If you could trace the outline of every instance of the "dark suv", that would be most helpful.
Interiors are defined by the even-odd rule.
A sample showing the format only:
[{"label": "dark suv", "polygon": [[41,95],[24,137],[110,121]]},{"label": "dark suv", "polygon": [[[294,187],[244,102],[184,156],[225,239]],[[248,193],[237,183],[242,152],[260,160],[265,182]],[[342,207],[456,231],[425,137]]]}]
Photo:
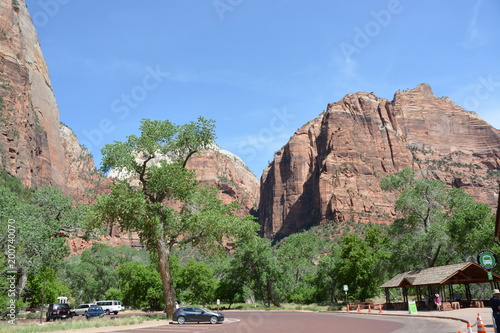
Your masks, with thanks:
[{"label": "dark suv", "polygon": [[52,320],[59,319],[63,319],[71,317],[71,312],[70,308],[68,304],[60,303],[52,303],[48,305],[48,307],[46,315],[46,321],[49,322],[52,318]]}]

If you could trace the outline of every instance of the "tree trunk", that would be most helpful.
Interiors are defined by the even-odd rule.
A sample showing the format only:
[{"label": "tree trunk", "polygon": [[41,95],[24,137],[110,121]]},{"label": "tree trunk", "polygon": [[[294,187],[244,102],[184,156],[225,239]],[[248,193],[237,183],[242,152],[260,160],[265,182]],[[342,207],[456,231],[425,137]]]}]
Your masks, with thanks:
[{"label": "tree trunk", "polygon": [[24,292],[27,284],[28,278],[27,270],[20,267],[17,271],[17,277],[16,286],[17,292],[16,297],[20,299],[24,296]]},{"label": "tree trunk", "polygon": [[175,311],[176,297],[175,290],[173,284],[173,280],[169,266],[170,250],[169,246],[166,243],[163,238],[158,240],[157,241],[158,264],[163,287],[165,306],[165,311],[167,318],[171,318]]}]

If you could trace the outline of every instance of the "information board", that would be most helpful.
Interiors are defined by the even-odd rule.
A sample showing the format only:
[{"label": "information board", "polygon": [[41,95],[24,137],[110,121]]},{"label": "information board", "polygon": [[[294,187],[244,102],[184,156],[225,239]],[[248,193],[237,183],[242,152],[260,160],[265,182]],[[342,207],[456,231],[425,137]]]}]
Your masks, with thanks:
[{"label": "information board", "polygon": [[409,313],[411,314],[415,314],[418,313],[417,308],[416,302],[414,301],[409,301],[408,304]]}]

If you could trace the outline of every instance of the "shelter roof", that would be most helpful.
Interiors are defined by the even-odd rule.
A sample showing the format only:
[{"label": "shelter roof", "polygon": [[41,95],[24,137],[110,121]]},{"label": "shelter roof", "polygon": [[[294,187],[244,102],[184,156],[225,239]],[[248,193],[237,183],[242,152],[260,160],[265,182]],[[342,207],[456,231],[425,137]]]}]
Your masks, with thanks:
[{"label": "shelter roof", "polygon": [[[418,286],[443,285],[471,283],[484,283],[489,282],[486,269],[473,262],[465,262],[463,263],[434,267],[413,270],[401,273],[397,275],[382,285],[380,286],[383,288],[394,288]],[[496,274],[493,274],[494,281],[500,281],[500,275]]]}]

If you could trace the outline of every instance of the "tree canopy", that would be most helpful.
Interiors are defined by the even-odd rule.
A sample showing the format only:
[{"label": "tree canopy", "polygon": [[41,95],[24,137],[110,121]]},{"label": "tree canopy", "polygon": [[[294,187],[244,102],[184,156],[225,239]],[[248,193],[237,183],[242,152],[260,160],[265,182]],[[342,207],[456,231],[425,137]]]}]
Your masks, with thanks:
[{"label": "tree canopy", "polygon": [[90,211],[90,227],[97,227],[102,223],[118,223],[123,230],[137,232],[141,240],[149,250],[157,253],[159,269],[162,280],[166,315],[171,316],[175,310],[176,296],[169,264],[172,247],[176,245],[191,244],[212,252],[223,245],[226,237],[233,237],[256,232],[258,227],[251,216],[239,217],[235,214],[238,207],[236,202],[226,205],[217,197],[218,191],[212,187],[201,187],[195,176],[194,171],[185,168],[189,158],[199,151],[210,148],[215,139],[214,122],[201,117],[197,120],[180,126],[167,121],[143,119],[140,126],[140,136],[130,135],[126,141],[107,144],[102,150],[102,171],[107,172],[113,169],[127,174],[138,181],[137,186],[123,181],[113,184],[110,194],[100,195]]},{"label": "tree canopy", "polygon": [[394,241],[394,251],[400,259],[394,262],[403,270],[412,269],[416,267],[429,267],[448,264],[466,260],[480,251],[485,243],[498,247],[498,241],[494,236],[494,223],[490,208],[486,205],[475,202],[472,197],[461,189],[448,187],[440,180],[421,178],[416,178],[412,169],[404,169],[398,173],[381,180],[382,189],[400,192],[395,205],[395,209],[398,214],[397,218],[389,228],[390,234]]},{"label": "tree canopy", "polygon": [[[0,236],[2,241],[0,246],[4,255],[0,261],[0,266],[3,272],[8,271],[16,271],[16,296],[19,298],[36,299],[36,287],[32,284],[38,277],[46,275],[57,268],[63,259],[69,255],[69,249],[64,232],[74,230],[77,224],[79,210],[73,207],[72,199],[63,195],[61,189],[45,186],[35,190],[26,189],[19,180],[9,175],[4,171],[1,175],[0,182],[0,228],[5,231]],[[11,258],[7,258],[7,253],[11,253]]]}]

